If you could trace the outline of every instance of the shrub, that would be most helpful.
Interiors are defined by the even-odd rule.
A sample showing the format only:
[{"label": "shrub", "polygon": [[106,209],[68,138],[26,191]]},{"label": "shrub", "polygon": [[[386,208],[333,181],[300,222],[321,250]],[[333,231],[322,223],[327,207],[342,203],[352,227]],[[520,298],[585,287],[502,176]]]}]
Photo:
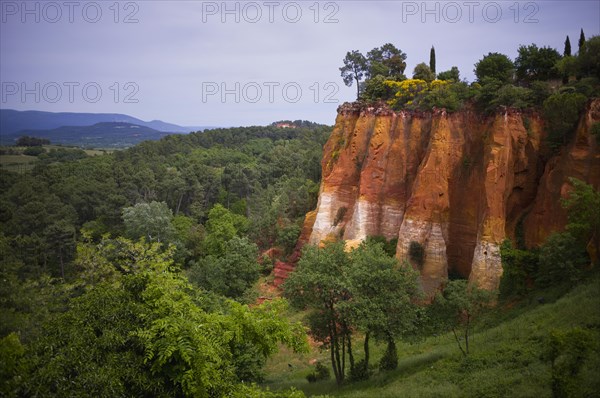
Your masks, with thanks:
[{"label": "shrub", "polygon": [[17,390],[20,383],[20,379],[23,372],[23,365],[22,358],[25,352],[25,348],[22,344],[17,334],[13,332],[1,338],[0,339],[0,360],[2,363],[2,367],[0,367],[0,394],[4,396],[4,392],[9,396],[13,395]]},{"label": "shrub", "polygon": [[416,65],[413,71],[413,79],[420,79],[429,82],[433,81],[435,78],[435,73],[431,70],[429,66],[424,63],[421,63]]},{"label": "shrub", "polygon": [[534,276],[537,269],[538,257],[536,253],[530,251],[513,248],[510,240],[506,240],[502,244],[500,250],[502,262],[503,272],[501,279],[499,288],[500,296],[504,298],[515,296],[524,296],[527,292],[527,281]]},{"label": "shrub", "polygon": [[41,146],[29,146],[31,147],[27,147],[23,152],[24,155],[33,156],[38,156],[41,154],[45,153],[47,151]]},{"label": "shrub", "polygon": [[557,285],[572,285],[579,280],[582,269],[589,261],[584,245],[569,233],[555,233],[548,238],[540,250],[538,274],[537,273],[536,284],[542,288]]},{"label": "shrub", "polygon": [[499,88],[495,94],[490,104],[491,107],[496,108],[499,106],[505,106],[520,109],[531,107],[533,103],[531,94],[531,90],[523,87],[518,87],[510,84],[506,84]]},{"label": "shrub", "polygon": [[582,392],[586,386],[581,383],[578,377],[587,357],[599,348],[596,340],[596,336],[588,330],[577,327],[566,331],[560,331],[556,330],[552,332],[547,341],[547,346],[545,354],[546,359],[551,362],[552,376],[552,388],[553,396],[557,397],[588,396]]},{"label": "shrub", "polygon": [[435,107],[440,108],[444,108],[449,112],[453,112],[461,108],[463,104],[474,96],[475,90],[463,82],[455,82],[448,80],[434,80],[430,82],[420,79],[410,79],[399,82],[388,80],[383,82],[389,90],[390,95],[388,104],[395,109],[403,109],[428,111]]},{"label": "shrub", "polygon": [[394,257],[395,256],[398,242],[398,238],[392,238],[384,245],[384,249],[387,254],[392,257]]},{"label": "shrub", "polygon": [[430,89],[424,96],[421,101],[421,109],[425,110],[429,110],[435,107],[440,108],[444,108],[449,112],[453,112],[459,109],[461,105],[461,102],[457,94],[453,88],[455,85],[447,81],[439,80],[435,80],[430,84]]},{"label": "shrub", "polygon": [[480,85],[478,85],[477,93],[475,97],[477,105],[482,111],[488,112],[492,112],[495,108],[491,104],[496,97],[497,92],[501,88],[503,84],[500,80],[488,77],[486,77],[480,81]]},{"label": "shrub", "polygon": [[301,227],[296,224],[291,224],[285,227],[284,227],[278,231],[277,238],[277,244],[283,248],[286,255],[290,254],[295,247],[299,236],[301,232]]},{"label": "shrub", "polygon": [[380,371],[387,371],[396,369],[398,365],[398,359],[396,346],[394,342],[390,341],[388,344],[386,351],[380,361],[379,365]]},{"label": "shrub", "polygon": [[420,243],[415,241],[411,241],[409,244],[409,256],[410,260],[414,263],[421,269],[424,263],[424,254],[425,256],[424,248]]},{"label": "shrub", "polygon": [[573,134],[581,112],[586,104],[587,100],[586,96],[580,93],[558,93],[552,95],[545,100],[543,104],[543,110],[544,118],[547,124],[548,132],[548,144],[550,148],[555,150],[568,142]]},{"label": "shrub", "polygon": [[428,89],[428,84],[425,80],[417,79],[408,79],[401,82],[386,80],[385,83],[389,88],[395,92],[394,99],[389,101],[389,104],[396,109],[406,108],[407,109],[417,109],[421,98],[425,94]]},{"label": "shrub", "polygon": [[460,280],[464,280],[465,278],[465,276],[461,274],[458,270],[451,268],[449,268],[448,271],[448,280],[451,281]]},{"label": "shrub", "polygon": [[398,240],[397,238],[393,238],[388,241],[384,236],[378,235],[373,236],[368,236],[365,241],[366,244],[381,244],[384,250],[389,257],[394,257],[396,252],[396,248]]},{"label": "shrub", "polygon": [[357,381],[366,380],[370,377],[370,373],[368,368],[369,367],[365,366],[365,361],[366,360],[362,359],[356,363],[355,366],[350,369],[350,373],[349,377],[351,381]]},{"label": "shrub", "polygon": [[449,70],[438,73],[437,77],[439,80],[443,80],[457,82],[460,80],[459,74],[460,75],[458,68],[454,66]]},{"label": "shrub", "polygon": [[315,369],[313,372],[306,376],[307,382],[312,383],[323,380],[328,380],[330,377],[330,373],[329,368],[328,368],[319,361],[315,364]]},{"label": "shrub", "polygon": [[600,80],[595,77],[587,77],[575,82],[570,85],[574,90],[576,92],[584,95],[589,98],[594,97],[600,96]]},{"label": "shrub", "polygon": [[364,84],[364,89],[361,95],[361,98],[367,101],[385,100],[389,100],[393,97],[394,93],[390,86],[385,84],[385,77],[381,75],[379,75],[367,80]]},{"label": "shrub", "polygon": [[533,81],[530,86],[531,91],[530,94],[530,99],[532,103],[537,106],[541,106],[546,99],[551,95],[551,90],[550,86],[547,82],[539,81]]},{"label": "shrub", "polygon": [[65,162],[78,160],[88,157],[85,151],[80,149],[70,148],[69,149],[63,148],[59,148],[57,149],[52,149],[48,152],[44,154],[40,155],[40,159],[48,160],[46,161],[51,162]]},{"label": "shrub", "polygon": [[270,257],[269,255],[263,254],[259,262],[260,266],[260,271],[263,276],[267,276],[270,275],[274,267],[274,262],[275,262],[274,258]]}]

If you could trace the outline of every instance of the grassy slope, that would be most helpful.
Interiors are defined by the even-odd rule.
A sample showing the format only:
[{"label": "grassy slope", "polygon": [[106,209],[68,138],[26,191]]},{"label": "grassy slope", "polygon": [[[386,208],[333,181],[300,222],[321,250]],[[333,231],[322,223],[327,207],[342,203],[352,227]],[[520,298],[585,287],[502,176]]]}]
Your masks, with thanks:
[{"label": "grassy slope", "polygon": [[[319,353],[316,349],[306,355],[296,355],[284,350],[268,362],[266,386],[275,389],[293,386],[304,391],[307,395],[320,394],[348,397],[510,397],[551,397],[551,364],[541,358],[546,348],[546,339],[554,329],[564,330],[578,326],[592,329],[600,342],[600,279],[596,277],[553,303],[540,304],[535,300],[530,304],[509,310],[500,309],[480,320],[477,331],[474,335],[469,359],[462,357],[451,334],[429,338],[417,344],[398,343],[399,367],[394,372],[376,373],[370,380],[346,385],[338,390],[332,380],[310,384],[304,378],[313,368],[307,363],[311,359],[318,358],[328,365],[327,352]],[[589,389],[589,396],[600,396],[600,359],[597,352],[587,360],[580,374],[582,385]],[[384,347],[375,344],[373,363],[377,362],[383,353]],[[357,350],[357,359],[362,358],[362,352]]]},{"label": "grassy slope", "polygon": [[[22,154],[4,155],[0,155],[0,168],[19,173],[31,170],[39,159],[35,156],[29,156]],[[89,156],[98,156],[113,152],[115,149],[84,149],[84,151]],[[48,152],[52,149],[59,149],[74,150],[79,148],[54,145],[45,145],[43,146]],[[26,149],[25,147],[11,147],[16,151],[22,151]]]},{"label": "grassy slope", "polygon": [[38,161],[37,157],[20,154],[21,155],[0,155],[0,168],[18,173],[22,173],[29,170],[33,169],[34,163]]}]

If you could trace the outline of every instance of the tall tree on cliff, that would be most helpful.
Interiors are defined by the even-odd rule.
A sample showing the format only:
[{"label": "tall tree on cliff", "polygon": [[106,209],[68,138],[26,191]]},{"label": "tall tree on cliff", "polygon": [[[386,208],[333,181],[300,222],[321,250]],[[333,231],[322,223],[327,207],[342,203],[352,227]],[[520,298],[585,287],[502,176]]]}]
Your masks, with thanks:
[{"label": "tall tree on cliff", "polygon": [[475,64],[475,72],[478,82],[482,83],[485,78],[492,78],[497,80],[503,84],[510,83],[513,77],[514,69],[514,65],[508,56],[498,53],[489,53]]},{"label": "tall tree on cliff", "polygon": [[585,40],[585,35],[583,31],[583,29],[581,29],[580,34],[580,36],[578,44],[578,51],[581,52],[582,48],[585,44],[586,38]]},{"label": "tall tree on cliff", "polygon": [[340,68],[341,76],[344,82],[348,87],[352,86],[353,82],[356,81],[357,91],[357,100],[360,94],[360,89],[359,84],[363,77],[367,69],[367,61],[365,57],[359,51],[355,50],[347,53],[343,61],[344,62],[344,66]]},{"label": "tall tree on cliff", "polygon": [[518,55],[514,62],[517,81],[528,83],[538,80],[542,81],[552,79],[560,76],[555,66],[561,58],[559,52],[552,48],[548,47],[544,47],[538,48],[536,44],[532,44],[528,46],[521,45],[518,50]]},{"label": "tall tree on cliff", "polygon": [[563,55],[566,57],[567,56],[571,56],[571,45],[569,36],[567,34],[564,46],[564,51]]},{"label": "tall tree on cliff", "polygon": [[380,47],[376,47],[367,53],[367,68],[366,77],[369,79],[375,78],[376,76],[380,75],[387,79],[392,80],[400,81],[405,79],[404,73],[406,66],[406,61],[407,55],[402,51],[389,42]]},{"label": "tall tree on cliff", "polygon": [[433,45],[430,51],[429,67],[433,74],[435,75],[436,73],[436,60],[435,49]]},{"label": "tall tree on cliff", "polygon": [[[570,39],[567,34],[564,46],[563,58],[562,63],[558,62],[556,67],[559,71],[567,68],[567,61],[572,60],[571,53],[572,55]],[[562,83],[567,84],[569,80],[569,73],[562,70]]]},{"label": "tall tree on cliff", "polygon": [[579,69],[579,73],[580,77],[591,77],[600,78],[600,36],[594,36],[586,41],[578,55],[577,60],[577,65]]}]

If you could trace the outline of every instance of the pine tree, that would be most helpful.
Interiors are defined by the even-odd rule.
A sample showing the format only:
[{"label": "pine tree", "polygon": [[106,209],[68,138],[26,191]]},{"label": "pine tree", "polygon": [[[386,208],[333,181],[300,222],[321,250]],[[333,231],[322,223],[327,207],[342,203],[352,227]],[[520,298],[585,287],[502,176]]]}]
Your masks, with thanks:
[{"label": "pine tree", "polygon": [[429,69],[432,71],[435,76],[436,72],[436,64],[435,49],[433,45],[430,51]]},{"label": "pine tree", "polygon": [[564,47],[564,54],[562,55],[566,56],[564,57],[571,56],[571,45],[569,36],[567,35]]},{"label": "pine tree", "polygon": [[585,43],[585,36],[583,30],[584,29],[581,29],[580,36],[578,44],[578,49],[580,53],[583,47]]},{"label": "pine tree", "polygon": [[338,69],[341,71],[341,75],[345,84],[350,87],[356,80],[357,88],[357,100],[360,96],[360,82],[367,71],[367,59],[359,51],[355,50],[351,52],[347,52],[346,56],[343,61],[344,62],[344,66]]}]

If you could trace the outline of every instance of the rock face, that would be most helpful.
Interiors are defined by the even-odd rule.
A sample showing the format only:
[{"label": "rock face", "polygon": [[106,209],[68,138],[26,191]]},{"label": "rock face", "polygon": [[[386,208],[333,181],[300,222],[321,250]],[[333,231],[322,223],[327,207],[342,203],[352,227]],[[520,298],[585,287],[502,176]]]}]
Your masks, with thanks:
[{"label": "rock face", "polygon": [[535,201],[530,212],[524,222],[525,241],[527,245],[534,246],[545,240],[547,236],[554,232],[559,231],[563,228],[567,220],[567,215],[565,211],[560,205],[560,199],[566,197],[570,189],[569,178],[573,177],[588,182],[598,189],[600,182],[600,154],[599,141],[591,136],[590,131],[592,125],[600,120],[600,100],[595,100],[588,107],[586,112],[580,121],[574,138],[561,155],[551,158],[545,165],[544,173],[540,181]]},{"label": "rock face", "polygon": [[[595,139],[588,132],[592,123],[600,120],[600,100],[590,104],[579,126],[574,141],[560,154],[550,158],[542,144],[545,135],[542,121],[536,113],[522,113],[508,109],[487,118],[470,109],[450,114],[441,109],[426,113],[402,111],[396,113],[384,105],[366,106],[355,103],[339,107],[335,127],[325,147],[322,162],[322,180],[317,208],[306,220],[300,245],[307,241],[313,245],[329,240],[344,239],[349,247],[354,247],[368,236],[378,235],[398,239],[396,256],[420,269],[424,290],[430,294],[434,293],[451,273],[466,277],[483,288],[496,289],[502,272],[499,248],[505,237],[513,238],[518,228],[523,228],[527,245],[539,245],[552,232],[564,227],[566,218],[558,199],[567,193],[568,177],[573,176],[598,186],[600,182],[600,157]],[[424,261],[419,266],[409,254],[411,242],[419,243],[424,249]]]}]

